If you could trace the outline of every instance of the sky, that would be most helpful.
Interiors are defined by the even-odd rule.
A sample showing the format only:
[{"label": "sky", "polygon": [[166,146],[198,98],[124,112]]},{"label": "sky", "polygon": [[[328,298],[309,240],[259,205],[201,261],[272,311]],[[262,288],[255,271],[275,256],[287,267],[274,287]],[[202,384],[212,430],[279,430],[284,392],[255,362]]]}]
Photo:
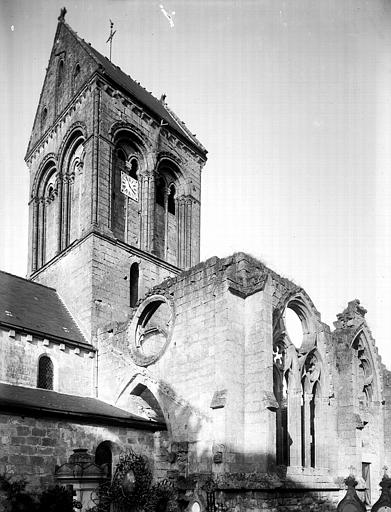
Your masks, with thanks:
[{"label": "sky", "polygon": [[[201,259],[215,255],[223,257],[237,251],[247,252],[305,289],[330,327],[350,300],[358,298],[368,311],[366,317],[386,365],[391,369],[391,345],[387,328],[391,307],[391,172],[391,2],[387,0],[125,0],[66,0],[68,25],[103,54],[108,55],[109,18],[114,22],[113,62],[158,97],[165,92],[167,102],[209,151],[202,178]],[[25,277],[27,265],[28,170],[23,160],[29,138],[63,0],[0,0],[0,82],[1,86],[0,107],[0,269]]]}]

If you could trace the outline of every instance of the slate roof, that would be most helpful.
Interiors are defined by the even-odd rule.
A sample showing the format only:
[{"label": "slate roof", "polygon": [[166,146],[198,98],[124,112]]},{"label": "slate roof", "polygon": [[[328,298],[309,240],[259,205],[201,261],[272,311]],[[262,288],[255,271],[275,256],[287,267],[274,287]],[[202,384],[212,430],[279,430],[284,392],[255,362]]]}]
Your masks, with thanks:
[{"label": "slate roof", "polygon": [[168,107],[165,103],[157,99],[153,95],[114,64],[74,32],[68,24],[64,23],[68,30],[73,34],[88,53],[93,57],[96,62],[102,66],[103,73],[133,97],[141,102],[144,106],[163,120],[175,131],[198,148],[205,156],[207,151],[186,126]]},{"label": "slate roof", "polygon": [[0,410],[4,412],[13,412],[50,417],[63,417],[77,421],[104,424],[128,426],[132,426],[136,428],[154,430],[166,430],[165,424],[143,418],[95,398],[78,396],[60,393],[53,391],[35,388],[31,388],[0,383]]},{"label": "slate roof", "polygon": [[39,335],[59,341],[67,341],[93,350],[92,346],[87,342],[57,293],[55,289],[39,284],[5,272],[0,271],[0,324],[12,328],[25,331],[26,333]]}]

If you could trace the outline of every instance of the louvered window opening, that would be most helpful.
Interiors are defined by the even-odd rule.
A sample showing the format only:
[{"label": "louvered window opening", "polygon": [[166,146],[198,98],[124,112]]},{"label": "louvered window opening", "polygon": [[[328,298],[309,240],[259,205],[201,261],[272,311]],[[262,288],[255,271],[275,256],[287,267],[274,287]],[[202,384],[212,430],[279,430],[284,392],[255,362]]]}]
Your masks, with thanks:
[{"label": "louvered window opening", "polygon": [[52,390],[53,388],[53,375],[54,377],[53,363],[49,357],[44,356],[40,359],[39,363],[38,374],[38,381],[37,386],[38,388]]}]

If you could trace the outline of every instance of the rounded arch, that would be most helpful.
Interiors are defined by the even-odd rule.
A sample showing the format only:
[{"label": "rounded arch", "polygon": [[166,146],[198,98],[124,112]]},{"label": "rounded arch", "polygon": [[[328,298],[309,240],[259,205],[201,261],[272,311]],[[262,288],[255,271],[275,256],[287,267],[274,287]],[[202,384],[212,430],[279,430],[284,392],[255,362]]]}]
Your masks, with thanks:
[{"label": "rounded arch", "polygon": [[69,157],[75,147],[85,142],[86,137],[85,126],[81,123],[76,123],[70,127],[65,136],[59,150],[59,166],[63,175]]},{"label": "rounded arch", "polygon": [[37,388],[49,390],[54,390],[55,386],[55,366],[51,357],[45,352],[39,356],[38,360],[37,371]]},{"label": "rounded arch", "polygon": [[127,140],[132,142],[136,145],[144,160],[146,161],[147,153],[148,149],[152,146],[150,142],[142,131],[135,126],[129,124],[125,122],[116,122],[110,127],[109,132],[110,137],[112,142],[114,146],[122,139]]},{"label": "rounded arch", "polygon": [[113,467],[113,452],[115,447],[112,441],[106,440],[99,443],[95,450],[95,464],[99,466],[104,466],[106,473],[107,477],[111,479],[112,475]]},{"label": "rounded arch", "polygon": [[38,167],[37,174],[36,172],[31,190],[31,199],[38,197],[39,190],[42,186],[42,183],[45,179],[49,169],[53,168],[57,168],[57,158],[55,153],[48,153],[42,160]]},{"label": "rounded arch", "polygon": [[167,190],[173,183],[176,187],[177,193],[181,195],[184,193],[185,188],[185,184],[183,174],[180,168],[180,164],[170,155],[165,154],[162,156],[158,157],[156,169],[156,174],[164,179]]}]

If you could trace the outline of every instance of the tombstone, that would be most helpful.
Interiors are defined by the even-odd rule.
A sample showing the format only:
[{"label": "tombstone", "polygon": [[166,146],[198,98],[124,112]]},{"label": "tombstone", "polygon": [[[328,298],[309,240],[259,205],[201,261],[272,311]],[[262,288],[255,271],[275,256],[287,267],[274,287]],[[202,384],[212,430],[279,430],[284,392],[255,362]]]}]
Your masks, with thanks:
[{"label": "tombstone", "polygon": [[358,483],[352,474],[348,476],[344,481],[348,488],[345,496],[338,505],[337,512],[366,512],[366,508],[364,504],[358,496],[355,488]]},{"label": "tombstone", "polygon": [[94,462],[94,457],[88,453],[87,449],[75,449],[69,458],[68,462],[56,468],[55,477],[58,484],[67,487],[71,486],[73,491],[74,498],[82,504],[83,508],[91,507],[95,504],[91,501],[91,494],[99,485],[103,481],[107,480],[108,474],[107,467],[101,466],[97,466]]},{"label": "tombstone", "polygon": [[381,490],[382,488],[381,494],[377,502],[372,506],[372,512],[391,512],[391,479],[385,471],[381,482],[380,483]]}]

